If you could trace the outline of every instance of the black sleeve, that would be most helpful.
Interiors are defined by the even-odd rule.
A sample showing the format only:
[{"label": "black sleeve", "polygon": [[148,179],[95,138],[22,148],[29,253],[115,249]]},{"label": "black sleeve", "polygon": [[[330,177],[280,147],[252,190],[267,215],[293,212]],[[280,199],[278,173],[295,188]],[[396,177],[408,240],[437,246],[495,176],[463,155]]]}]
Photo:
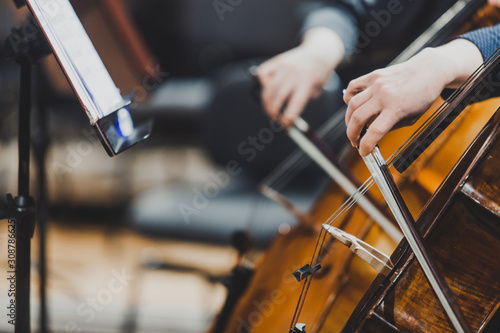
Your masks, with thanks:
[{"label": "black sleeve", "polygon": [[328,27],[337,33],[343,41],[346,52],[346,58],[350,57],[357,48],[365,48],[370,44],[390,50],[400,51],[422,32],[453,4],[457,0],[421,0],[417,1],[413,0],[319,0],[309,1],[302,28],[302,33],[314,27]]}]

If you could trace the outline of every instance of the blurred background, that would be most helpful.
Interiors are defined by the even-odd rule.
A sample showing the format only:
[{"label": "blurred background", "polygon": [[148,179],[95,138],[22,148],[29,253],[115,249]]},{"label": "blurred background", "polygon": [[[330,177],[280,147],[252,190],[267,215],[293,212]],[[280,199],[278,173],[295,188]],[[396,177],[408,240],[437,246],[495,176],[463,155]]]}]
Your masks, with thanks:
[{"label": "blurred background", "polygon": [[[135,120],[156,119],[152,138],[113,158],[107,156],[53,56],[46,57],[37,64],[34,86],[33,145],[38,148],[44,140],[42,123],[47,123],[48,145],[46,161],[46,194],[37,198],[40,180],[34,155],[32,169],[32,192],[36,201],[47,201],[47,302],[49,330],[55,332],[203,332],[208,329],[225,301],[231,270],[243,259],[254,262],[278,232],[287,232],[296,219],[283,208],[259,194],[258,184],[294,150],[296,146],[262,113],[256,92],[257,87],[246,69],[297,44],[305,2],[294,0],[211,1],[205,0],[166,1],[162,0],[73,0],[72,4],[116,84],[124,95],[134,95],[133,114]],[[16,63],[2,58],[0,65],[0,193],[17,193],[17,145],[18,69]],[[300,209],[307,211],[325,182],[324,176],[311,165],[283,189]],[[338,108],[341,99],[334,93],[337,82],[333,79],[323,96],[309,105],[304,117],[316,128]],[[12,0],[0,0],[0,40],[7,40],[11,28],[26,24],[27,9],[16,9]],[[39,229],[37,225],[32,254],[32,327],[39,328]],[[0,228],[1,264],[7,272],[7,228]],[[0,277],[0,308],[8,305],[7,280]],[[14,328],[5,321],[7,310],[1,310],[0,332],[12,332]]]}]

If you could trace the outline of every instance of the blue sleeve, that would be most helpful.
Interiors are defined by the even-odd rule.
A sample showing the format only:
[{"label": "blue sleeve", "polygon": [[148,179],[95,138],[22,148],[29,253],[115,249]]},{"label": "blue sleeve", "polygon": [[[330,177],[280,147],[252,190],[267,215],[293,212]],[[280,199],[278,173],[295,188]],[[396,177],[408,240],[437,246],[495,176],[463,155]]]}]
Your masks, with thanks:
[{"label": "blue sleeve", "polygon": [[500,46],[500,24],[491,27],[483,28],[478,30],[472,31],[462,35],[459,37],[470,41],[476,45],[482,54],[484,60],[490,57]]},{"label": "blue sleeve", "polygon": [[[472,31],[464,34],[458,37],[465,39],[471,42],[478,47],[481,53],[484,60],[488,59],[500,46],[500,24],[492,27],[484,28]],[[500,91],[497,87],[498,87],[498,82],[500,79],[498,72],[497,74],[493,76],[493,80],[497,83],[495,88],[493,85],[490,97],[489,95],[487,98],[500,96]],[[444,100],[450,97],[454,90],[452,89],[445,89],[441,95]],[[480,98],[475,102],[485,100],[485,98]]]}]

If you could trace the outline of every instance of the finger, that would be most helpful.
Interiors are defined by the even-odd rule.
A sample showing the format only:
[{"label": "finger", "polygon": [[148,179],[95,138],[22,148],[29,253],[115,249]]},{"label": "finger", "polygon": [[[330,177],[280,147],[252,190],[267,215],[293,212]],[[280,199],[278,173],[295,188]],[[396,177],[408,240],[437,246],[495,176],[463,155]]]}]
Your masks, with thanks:
[{"label": "finger", "polygon": [[280,117],[280,114],[283,108],[288,102],[292,94],[293,88],[293,82],[289,80],[287,84],[286,82],[283,86],[282,85],[272,98],[268,107],[268,112],[275,117]]},{"label": "finger", "polygon": [[[285,94],[285,91],[291,89],[287,87],[289,86],[284,86],[284,84],[289,85],[291,84],[290,80],[286,80],[283,73],[277,73],[265,79],[262,83],[262,93],[261,97],[262,99],[262,103],[266,111],[275,116],[277,116],[282,106],[276,106],[276,96]],[[284,91],[280,93],[280,90],[284,90]]]},{"label": "finger", "polygon": [[256,69],[257,76],[260,78],[264,78],[268,76],[272,76],[276,70],[277,66],[275,64],[274,58],[271,58],[258,66]]},{"label": "finger", "polygon": [[345,117],[345,121],[346,125],[348,125],[351,119],[353,113],[367,102],[372,98],[371,90],[367,89],[359,93],[351,98],[347,107]]},{"label": "finger", "polygon": [[375,103],[373,99],[371,99],[365,103],[354,112],[353,113],[347,126],[346,134],[350,141],[353,147],[357,147],[359,144],[360,136],[363,129],[375,120],[382,110],[381,106],[379,104]]},{"label": "finger", "polygon": [[305,88],[299,88],[294,91],[285,110],[284,110],[281,123],[286,127],[290,127],[300,114],[301,114],[310,98],[310,91]]},{"label": "finger", "polygon": [[369,77],[369,73],[368,75],[366,75],[350,81],[347,87],[343,96],[344,102],[349,105],[351,99],[355,96],[361,91],[366,90],[369,85],[371,81]]},{"label": "finger", "polygon": [[323,92],[323,86],[314,86],[311,91],[310,94],[310,99],[315,99],[319,97]]},{"label": "finger", "polygon": [[377,117],[369,127],[360,142],[359,148],[359,152],[361,156],[365,156],[371,153],[375,147],[379,142],[394,126],[397,121],[395,121],[396,118],[389,115],[386,111],[384,114]]}]

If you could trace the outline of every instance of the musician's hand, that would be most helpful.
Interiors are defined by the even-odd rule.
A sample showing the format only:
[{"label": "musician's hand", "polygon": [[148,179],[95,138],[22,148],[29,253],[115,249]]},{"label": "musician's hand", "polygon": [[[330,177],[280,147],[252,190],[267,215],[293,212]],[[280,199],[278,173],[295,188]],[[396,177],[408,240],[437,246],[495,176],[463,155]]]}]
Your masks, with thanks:
[{"label": "musician's hand", "polygon": [[302,43],[297,47],[272,58],[258,67],[257,73],[262,86],[262,100],[264,108],[269,116],[287,127],[292,125],[294,121],[302,112],[309,100],[319,96],[325,83],[335,68],[342,59],[344,54],[342,42],[338,36],[330,30],[325,28],[314,28],[307,32]]},{"label": "musician's hand", "polygon": [[500,0],[488,0],[488,4],[493,6],[500,7]]},{"label": "musician's hand", "polygon": [[[374,147],[391,129],[412,124],[427,110],[440,94],[445,87],[455,87],[466,79],[482,62],[482,57],[478,49],[471,43],[465,40],[459,39],[436,49],[425,49],[421,52],[406,62],[375,71],[350,82],[344,96],[344,100],[348,105],[346,115],[347,135],[353,146],[358,146],[360,155],[365,156],[372,151]],[[360,133],[366,125],[367,131],[360,141]]]}]

